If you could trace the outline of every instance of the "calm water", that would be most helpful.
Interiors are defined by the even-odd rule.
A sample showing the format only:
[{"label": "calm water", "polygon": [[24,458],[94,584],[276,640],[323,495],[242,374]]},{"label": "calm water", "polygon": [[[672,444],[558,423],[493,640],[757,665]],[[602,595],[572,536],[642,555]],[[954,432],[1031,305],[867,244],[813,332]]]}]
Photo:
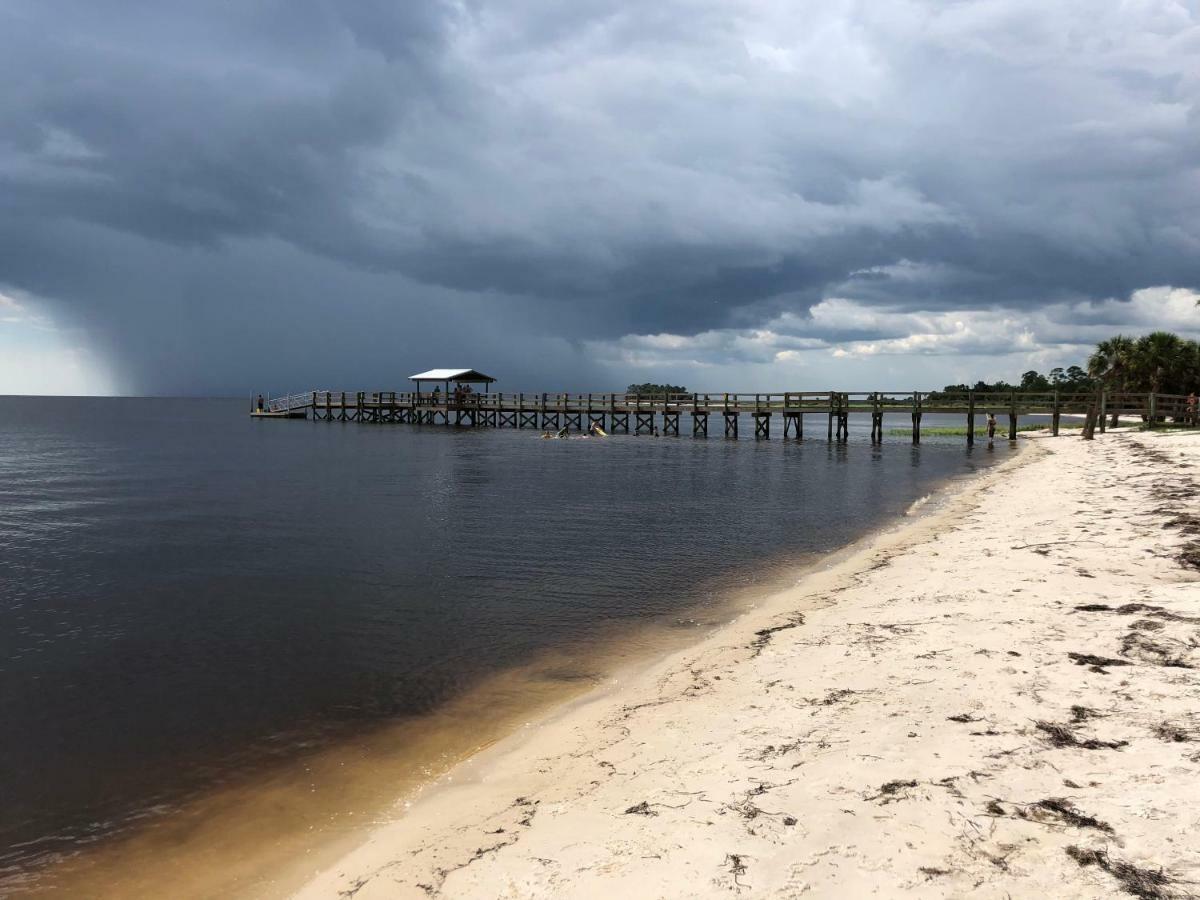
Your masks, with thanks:
[{"label": "calm water", "polygon": [[838,546],[895,517],[941,482],[1008,455],[1007,443],[967,451],[961,438],[929,439],[918,449],[891,435],[882,449],[868,446],[866,422],[854,422],[849,446],[829,446],[814,421],[809,442],[637,437],[543,442],[535,432],[249,420],[243,402],[0,398],[0,770],[0,870],[26,867],[44,855],[105,833],[257,764],[385,720],[428,712],[486,676],[555,646],[583,641],[603,627],[669,617],[693,606],[715,585],[735,586],[766,571],[755,567]]}]

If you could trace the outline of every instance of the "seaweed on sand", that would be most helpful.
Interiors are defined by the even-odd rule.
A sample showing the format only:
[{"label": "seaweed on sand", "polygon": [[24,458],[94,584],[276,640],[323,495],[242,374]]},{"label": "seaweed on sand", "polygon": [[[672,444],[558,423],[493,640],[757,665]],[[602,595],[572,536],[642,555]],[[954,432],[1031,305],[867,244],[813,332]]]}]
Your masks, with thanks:
[{"label": "seaweed on sand", "polygon": [[1102,741],[1094,738],[1090,738],[1081,740],[1067,725],[1040,720],[1035,723],[1035,727],[1044,734],[1049,743],[1055,747],[1061,748],[1070,747],[1093,750],[1104,749],[1119,749],[1127,745],[1128,741]]},{"label": "seaweed on sand", "polygon": [[1078,828],[1092,828],[1112,835],[1113,829],[1109,824],[1079,811],[1070,801],[1063,798],[1049,798],[1036,802],[1032,807],[1035,811],[1049,814],[1063,823]]},{"label": "seaweed on sand", "polygon": [[1179,895],[1169,890],[1173,880],[1161,868],[1157,870],[1139,867],[1125,861],[1112,858],[1105,849],[1090,849],[1071,845],[1064,849],[1066,853],[1082,867],[1096,866],[1114,877],[1124,892],[1146,900],[1168,900]]},{"label": "seaweed on sand", "polygon": [[1106,667],[1132,665],[1130,661],[1120,659],[1089,654],[1069,652],[1068,656],[1076,664],[1082,666],[1089,666],[1090,670],[1102,674],[1107,674]]},{"label": "seaweed on sand", "polygon": [[1197,733],[1193,730],[1179,726],[1166,720],[1153,726],[1152,730],[1156,737],[1164,741],[1179,743],[1197,740]]},{"label": "seaweed on sand", "polygon": [[755,632],[755,637],[750,646],[754,652],[753,656],[757,657],[771,640],[776,633],[801,626],[806,622],[803,614],[797,614],[786,623],[761,629]]},{"label": "seaweed on sand", "polygon": [[1132,631],[1123,638],[1121,651],[1123,655],[1129,656],[1151,664],[1167,667],[1190,669],[1194,667],[1177,652],[1137,631]]}]

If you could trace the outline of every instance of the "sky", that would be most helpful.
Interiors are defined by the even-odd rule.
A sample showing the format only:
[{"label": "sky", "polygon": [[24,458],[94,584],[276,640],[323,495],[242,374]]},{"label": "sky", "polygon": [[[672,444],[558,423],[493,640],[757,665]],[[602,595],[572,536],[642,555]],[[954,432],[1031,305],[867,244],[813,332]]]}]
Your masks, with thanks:
[{"label": "sky", "polygon": [[1200,0],[820,0],[445,0],[0,0],[0,393],[243,395],[324,389],[404,389],[407,374],[433,367],[473,367],[496,375],[503,390],[611,390],[642,381],[669,381],[700,390],[914,390],[1082,363],[1096,339],[1163,328],[1200,338]]}]

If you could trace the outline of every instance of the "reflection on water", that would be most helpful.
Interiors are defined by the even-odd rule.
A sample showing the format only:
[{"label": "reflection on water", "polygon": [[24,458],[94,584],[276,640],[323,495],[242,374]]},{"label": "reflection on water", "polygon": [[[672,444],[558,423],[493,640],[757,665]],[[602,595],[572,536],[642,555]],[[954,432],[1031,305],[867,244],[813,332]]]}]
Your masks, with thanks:
[{"label": "reflection on water", "polygon": [[[238,401],[93,400],[0,398],[0,714],[0,868],[14,876],[132,824],[180,825],[279,760],[332,759],[345,748],[383,740],[394,758],[419,745],[444,763],[463,749],[462,726],[443,717],[536,659],[544,661],[534,690],[527,672],[506,702],[493,695],[494,719],[481,733],[500,734],[526,708],[590,686],[607,665],[591,658],[605,639],[636,624],[670,624],[728,592],[770,577],[777,563],[835,548],[905,510],[940,481],[1003,457],[1009,445],[964,447],[962,438],[926,438],[918,449],[893,436],[880,448],[867,444],[869,422],[852,420],[850,445],[744,440],[631,437],[542,441],[534,431],[464,430],[328,423],[250,421]],[[437,718],[456,738],[435,739]]]}]

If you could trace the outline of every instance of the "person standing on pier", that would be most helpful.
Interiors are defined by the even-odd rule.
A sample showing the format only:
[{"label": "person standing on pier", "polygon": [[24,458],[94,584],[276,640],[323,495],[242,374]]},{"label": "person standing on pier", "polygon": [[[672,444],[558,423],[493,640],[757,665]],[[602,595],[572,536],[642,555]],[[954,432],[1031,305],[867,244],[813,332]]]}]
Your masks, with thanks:
[{"label": "person standing on pier", "polygon": [[257,411],[261,413],[264,409],[264,399],[262,394],[260,393],[257,398]]}]

